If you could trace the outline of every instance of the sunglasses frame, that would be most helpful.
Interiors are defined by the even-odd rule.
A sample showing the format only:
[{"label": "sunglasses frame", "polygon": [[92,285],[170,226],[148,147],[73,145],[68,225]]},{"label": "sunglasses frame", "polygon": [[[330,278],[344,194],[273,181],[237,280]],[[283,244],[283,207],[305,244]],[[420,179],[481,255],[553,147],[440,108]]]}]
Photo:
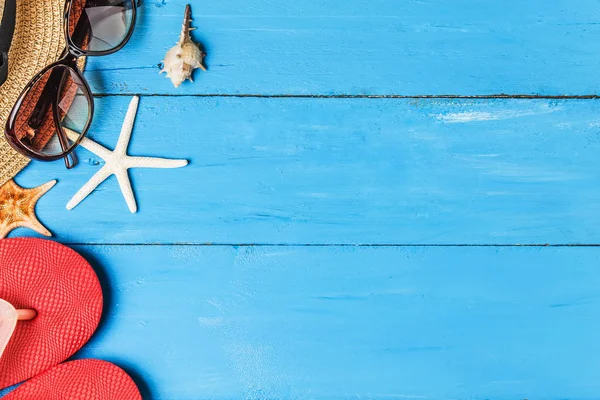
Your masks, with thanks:
[{"label": "sunglasses frame", "polygon": [[[73,151],[75,150],[87,133],[92,122],[94,113],[94,98],[88,83],[77,65],[77,61],[80,57],[109,55],[122,49],[128,42],[133,34],[136,22],[137,8],[141,5],[141,0],[124,0],[132,5],[132,23],[127,34],[119,45],[106,51],[90,51],[81,49],[74,44],[69,31],[69,17],[73,2],[79,0],[66,0],[64,15],[64,31],[66,42],[66,46],[58,61],[47,66],[34,76],[31,81],[27,84],[19,96],[8,117],[5,129],[5,136],[11,147],[21,154],[29,158],[44,161],[55,161],[63,158],[67,168],[73,168],[76,162]],[[36,152],[22,144],[17,137],[15,124],[20,109],[28,93],[47,73],[54,69],[64,69],[71,72],[79,82],[75,82],[82,90],[89,104],[87,121],[78,138],[68,149],[58,154],[49,155]],[[59,140],[63,149],[68,140],[68,136],[58,120],[57,101],[49,100],[52,104],[54,123]],[[60,94],[50,92],[50,96]],[[71,163],[69,159],[70,155],[73,159]],[[48,82],[43,90],[47,89]],[[39,103],[44,93],[37,102]]]}]

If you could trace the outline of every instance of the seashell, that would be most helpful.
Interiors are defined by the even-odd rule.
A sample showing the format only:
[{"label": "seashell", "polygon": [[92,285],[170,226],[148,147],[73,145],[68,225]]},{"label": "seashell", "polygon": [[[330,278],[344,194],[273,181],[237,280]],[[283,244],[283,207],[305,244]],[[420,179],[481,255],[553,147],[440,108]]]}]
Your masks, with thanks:
[{"label": "seashell", "polygon": [[191,9],[190,4],[186,5],[184,20],[179,40],[176,45],[167,52],[163,61],[163,68],[160,73],[166,72],[166,77],[170,78],[175,88],[179,87],[186,79],[193,82],[192,73],[194,69],[199,68],[206,72],[203,62],[206,55],[191,38],[189,32],[195,29],[189,26],[192,22],[191,15]]}]

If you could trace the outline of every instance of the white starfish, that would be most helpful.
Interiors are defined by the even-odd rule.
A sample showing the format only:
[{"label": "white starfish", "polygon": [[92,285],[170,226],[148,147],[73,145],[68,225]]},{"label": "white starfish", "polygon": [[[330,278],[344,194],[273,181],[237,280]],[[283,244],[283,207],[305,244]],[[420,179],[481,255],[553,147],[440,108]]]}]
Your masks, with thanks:
[{"label": "white starfish", "polygon": [[[134,214],[137,210],[136,201],[128,174],[128,169],[133,168],[179,168],[188,165],[188,160],[178,160],[150,157],[137,157],[126,155],[139,103],[139,97],[135,96],[131,101],[122,128],[115,150],[111,151],[88,138],[83,138],[80,145],[104,160],[105,164],[73,197],[68,203],[66,207],[69,211],[75,207],[97,188],[101,183],[114,174],[117,178],[119,185],[130,211]],[[73,131],[67,130],[68,137],[74,141],[78,139],[79,135]]]}]

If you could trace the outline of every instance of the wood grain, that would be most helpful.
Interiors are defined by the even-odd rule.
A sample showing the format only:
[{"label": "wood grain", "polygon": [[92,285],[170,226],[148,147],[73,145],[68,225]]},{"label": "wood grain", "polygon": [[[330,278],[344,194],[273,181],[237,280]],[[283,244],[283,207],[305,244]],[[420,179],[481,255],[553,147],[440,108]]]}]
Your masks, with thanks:
[{"label": "wood grain", "polygon": [[[69,199],[103,164],[84,150],[78,151],[82,162],[75,170],[67,171],[61,163],[33,163],[18,177],[19,184],[33,186],[58,177],[58,185],[40,201],[39,216],[60,241],[71,243],[176,243],[351,244],[600,244],[600,200],[599,127],[600,103],[595,101],[336,99],[286,99],[182,98],[142,97],[130,150],[131,154],[189,159],[190,166],[177,170],[134,170],[131,174],[140,210],[135,216],[128,211],[115,180],[109,180],[72,212],[64,210]],[[130,98],[111,97],[97,99],[98,117],[89,136],[113,148]]]},{"label": "wood grain", "polygon": [[[37,213],[61,243],[70,243],[92,263],[101,278],[106,298],[106,315],[97,334],[77,357],[99,358],[117,363],[133,376],[147,400],[523,399],[595,399],[599,392],[598,297],[600,250],[600,105],[596,96],[600,78],[599,1],[361,0],[288,0],[224,1],[144,0],[134,37],[124,50],[107,57],[90,58],[85,74],[96,95],[96,117],[89,137],[111,148],[115,145],[131,94],[143,95],[129,153],[189,159],[191,165],[181,170],[135,170],[130,172],[140,211],[130,215],[114,178],[106,182],[72,212],[64,209],[69,199],[101,167],[103,162],[81,148],[79,167],[68,172],[61,163],[32,163],[16,180],[30,188],[56,178],[60,181],[39,203]],[[159,61],[179,36],[184,7],[190,1],[195,21],[194,37],[206,46],[208,71],[177,90],[159,72]],[[12,236],[33,235],[19,229]],[[507,96],[512,99],[465,98]]]},{"label": "wood grain", "polygon": [[108,300],[105,320],[96,336],[78,357],[98,357],[119,363],[137,376],[149,398],[160,400],[224,399],[378,399],[567,398],[592,399],[600,390],[597,375],[600,353],[597,337],[600,308],[598,297],[600,248],[396,248],[278,247],[84,246],[75,248],[94,263],[101,275]]},{"label": "wood grain", "polygon": [[[502,94],[561,95],[592,95],[598,93],[600,48],[597,38],[600,34],[600,9],[596,0],[557,0],[548,2],[511,0],[496,2],[476,0],[437,0],[407,1],[387,0],[307,1],[281,0],[233,1],[145,0],[134,37],[125,49],[111,56],[90,58],[87,77],[96,93],[129,94],[162,94],[355,95],[481,95]],[[176,91],[167,79],[158,75],[158,65],[166,52],[178,38],[185,5],[191,4],[197,30],[193,36],[207,47],[209,73],[196,73],[196,84],[185,84]]]}]

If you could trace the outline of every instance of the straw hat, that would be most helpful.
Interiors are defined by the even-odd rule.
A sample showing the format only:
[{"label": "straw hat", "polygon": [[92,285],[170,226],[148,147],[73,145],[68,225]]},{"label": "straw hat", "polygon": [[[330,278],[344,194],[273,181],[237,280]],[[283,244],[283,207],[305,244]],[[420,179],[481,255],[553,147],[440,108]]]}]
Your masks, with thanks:
[{"label": "straw hat", "polygon": [[[65,0],[17,0],[17,9],[14,35],[9,54],[9,71],[7,80],[0,88],[0,186],[13,177],[29,163],[29,159],[15,152],[6,141],[3,133],[7,117],[21,92],[34,75],[50,63],[56,61],[65,47],[63,24],[63,16]],[[3,12],[5,1],[0,0],[0,17]]]}]

